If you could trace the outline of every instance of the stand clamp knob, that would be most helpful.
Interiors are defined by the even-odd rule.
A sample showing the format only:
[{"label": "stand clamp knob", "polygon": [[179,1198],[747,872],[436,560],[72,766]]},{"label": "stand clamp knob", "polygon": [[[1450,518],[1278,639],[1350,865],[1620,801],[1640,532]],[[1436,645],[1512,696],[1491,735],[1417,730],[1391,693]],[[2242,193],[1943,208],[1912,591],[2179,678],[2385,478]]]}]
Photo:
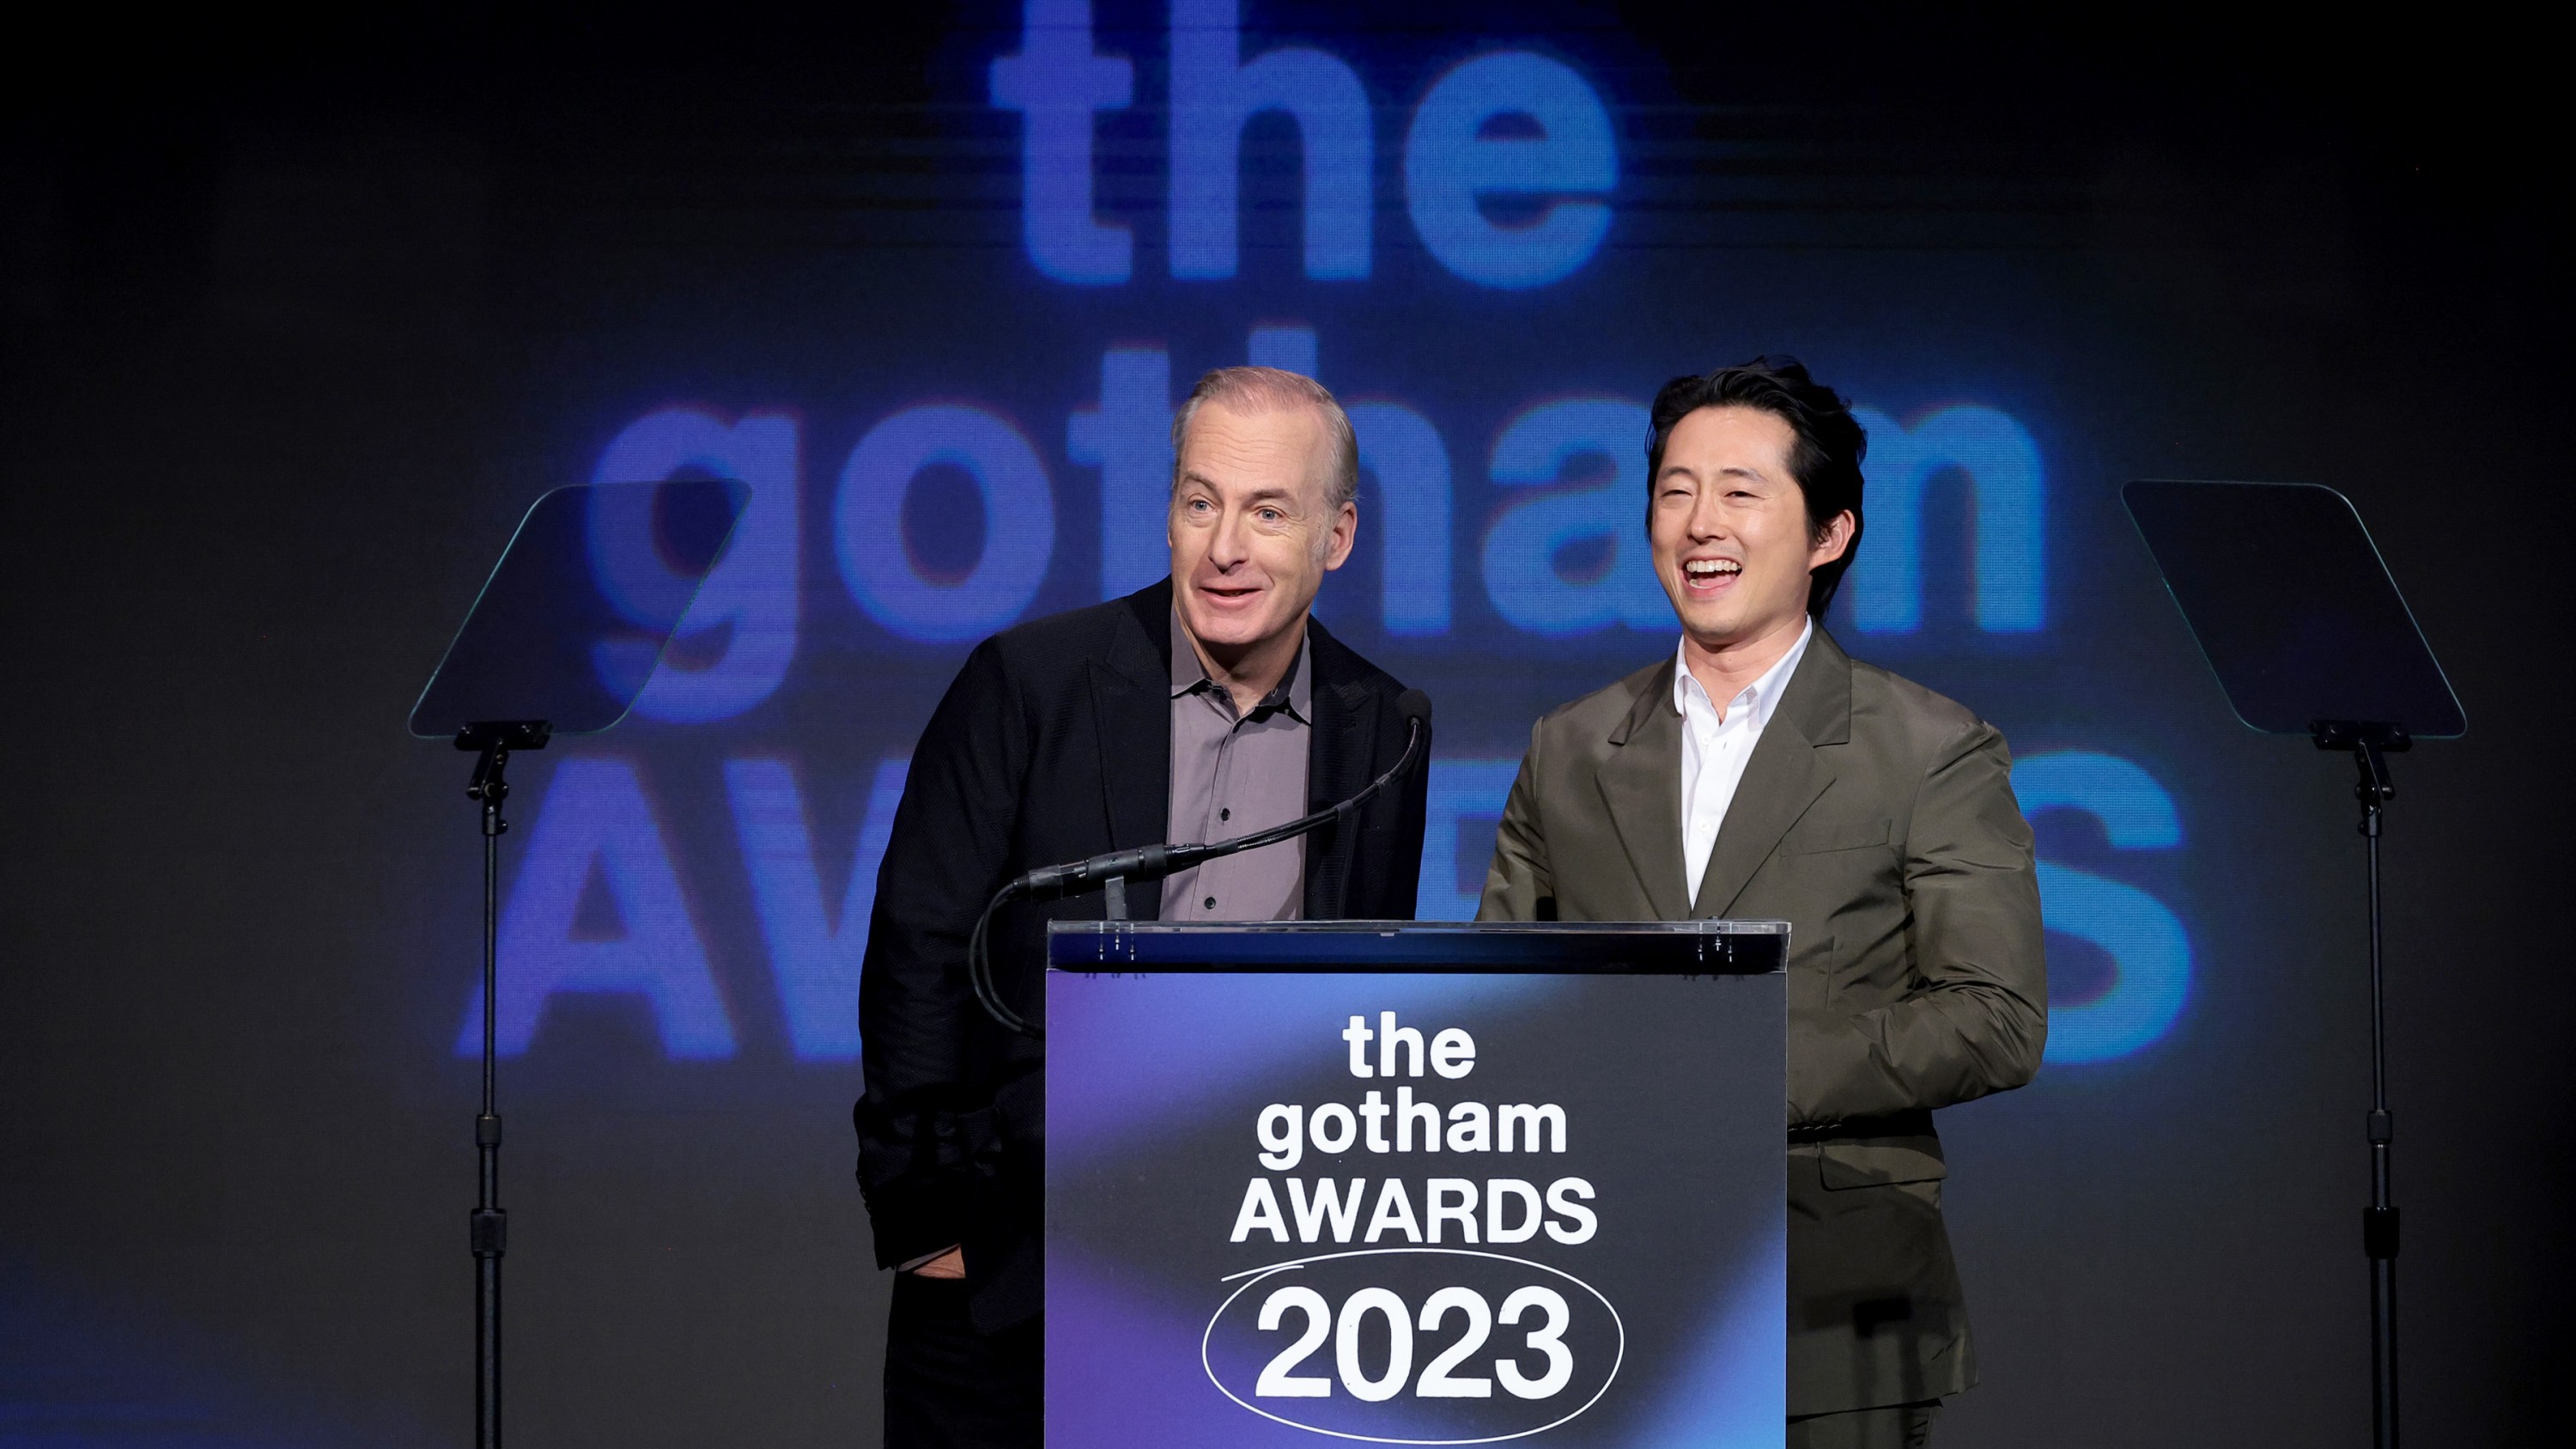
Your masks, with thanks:
[{"label": "stand clamp knob", "polygon": [[478,1209],[470,1214],[470,1244],[473,1255],[479,1258],[498,1258],[504,1254],[506,1239],[506,1214],[502,1209]]},{"label": "stand clamp knob", "polygon": [[2370,1207],[2364,1209],[2364,1243],[2366,1256],[2373,1260],[2392,1260],[2399,1255],[2399,1209],[2393,1207]]}]

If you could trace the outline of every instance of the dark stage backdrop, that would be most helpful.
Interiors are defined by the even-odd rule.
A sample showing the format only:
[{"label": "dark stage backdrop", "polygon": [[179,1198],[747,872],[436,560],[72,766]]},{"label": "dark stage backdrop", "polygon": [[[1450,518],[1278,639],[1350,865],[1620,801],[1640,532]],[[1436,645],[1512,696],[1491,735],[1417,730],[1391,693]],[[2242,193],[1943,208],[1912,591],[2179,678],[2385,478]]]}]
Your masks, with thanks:
[{"label": "dark stage backdrop", "polygon": [[2471,736],[2402,759],[2389,848],[2408,1409],[2445,1442],[2511,1442],[2555,1399],[2565,1349],[2559,883],[2565,788],[2565,185],[2498,55],[2159,25],[2101,41],[1853,8],[1677,21],[1648,9],[1032,0],[896,17],[717,8],[139,32],[18,54],[0,165],[11,763],[0,1009],[0,1444],[453,1444],[467,1432],[477,842],[463,756],[402,734],[406,711],[524,507],[555,484],[719,474],[753,487],[738,538],[629,723],[522,760],[504,871],[502,1039],[513,1430],[540,1445],[874,1444],[886,1279],[870,1262],[845,1113],[860,1081],[854,991],[876,872],[913,738],[962,655],[984,634],[1159,577],[1170,407],[1204,368],[1251,359],[1314,372],[1349,403],[1363,443],[1360,546],[1319,606],[1338,633],[1439,704],[1423,915],[1468,915],[1529,720],[1673,647],[1641,541],[1644,404],[1670,374],[1790,350],[1857,402],[1871,431],[1867,535],[1830,625],[1849,650],[1965,701],[2007,731],[2040,843],[2054,1001],[2047,1071],[2029,1090],[1947,1113],[1949,1199],[1987,1380],[1943,1421],[1954,1443],[2351,1443],[2365,1431],[2365,995],[2348,765],[2233,722],[2116,501],[2131,476],[2311,479],[2352,492],[2467,703]]}]

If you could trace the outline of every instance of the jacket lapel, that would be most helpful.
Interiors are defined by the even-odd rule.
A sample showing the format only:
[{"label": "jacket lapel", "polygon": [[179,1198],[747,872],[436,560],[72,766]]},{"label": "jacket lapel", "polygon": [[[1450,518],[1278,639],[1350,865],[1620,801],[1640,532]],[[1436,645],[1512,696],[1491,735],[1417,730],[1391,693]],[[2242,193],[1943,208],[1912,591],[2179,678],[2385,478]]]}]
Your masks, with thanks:
[{"label": "jacket lapel", "polygon": [[1782,838],[1834,781],[1837,768],[1826,748],[1849,740],[1851,663],[1825,631],[1818,628],[1787,687],[1778,710],[1755,747],[1714,843],[1693,909],[1702,918],[1722,916],[1730,909]]},{"label": "jacket lapel", "polygon": [[1671,706],[1675,664],[1668,659],[1609,738],[1613,749],[1598,770],[1597,783],[1633,870],[1642,886],[1655,919],[1677,920],[1689,917],[1679,799],[1681,734],[1679,718]]},{"label": "jacket lapel", "polygon": [[[1323,809],[1359,793],[1373,777],[1382,702],[1344,666],[1343,648],[1310,616],[1308,664],[1314,671],[1310,698],[1315,717],[1311,723],[1307,807],[1310,812]],[[1303,914],[1310,921],[1342,918],[1357,841],[1330,824],[1307,838]]]},{"label": "jacket lapel", "polygon": [[[1119,620],[1106,659],[1093,658],[1090,667],[1092,702],[1110,850],[1158,844],[1166,839],[1169,810],[1170,738],[1169,633],[1164,623],[1159,636],[1149,628],[1147,617],[1158,625],[1171,608],[1169,584],[1130,597],[1137,608]],[[1130,885],[1127,904],[1134,919],[1159,918],[1160,883],[1144,882]]]}]

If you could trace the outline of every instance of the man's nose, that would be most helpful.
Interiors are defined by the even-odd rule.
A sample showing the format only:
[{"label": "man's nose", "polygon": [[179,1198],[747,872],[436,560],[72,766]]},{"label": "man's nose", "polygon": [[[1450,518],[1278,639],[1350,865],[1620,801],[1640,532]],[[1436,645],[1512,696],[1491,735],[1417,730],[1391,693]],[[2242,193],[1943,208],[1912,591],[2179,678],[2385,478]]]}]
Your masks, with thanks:
[{"label": "man's nose", "polygon": [[1688,536],[1695,541],[1713,541],[1724,536],[1726,530],[1724,510],[1718,500],[1704,495],[1695,499],[1687,522]]},{"label": "man's nose", "polygon": [[1245,520],[1241,514],[1233,510],[1224,510],[1211,535],[1208,557],[1211,563],[1221,569],[1231,568],[1248,557]]}]

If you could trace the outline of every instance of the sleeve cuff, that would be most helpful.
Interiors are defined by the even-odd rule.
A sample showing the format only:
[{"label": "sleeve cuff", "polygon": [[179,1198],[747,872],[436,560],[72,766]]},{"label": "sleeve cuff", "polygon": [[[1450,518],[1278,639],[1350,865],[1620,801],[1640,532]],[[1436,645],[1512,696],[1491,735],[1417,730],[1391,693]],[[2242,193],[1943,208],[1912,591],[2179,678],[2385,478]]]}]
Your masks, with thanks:
[{"label": "sleeve cuff", "polygon": [[964,1182],[906,1176],[864,1191],[873,1229],[875,1254],[880,1267],[907,1268],[959,1245],[968,1214]]}]

